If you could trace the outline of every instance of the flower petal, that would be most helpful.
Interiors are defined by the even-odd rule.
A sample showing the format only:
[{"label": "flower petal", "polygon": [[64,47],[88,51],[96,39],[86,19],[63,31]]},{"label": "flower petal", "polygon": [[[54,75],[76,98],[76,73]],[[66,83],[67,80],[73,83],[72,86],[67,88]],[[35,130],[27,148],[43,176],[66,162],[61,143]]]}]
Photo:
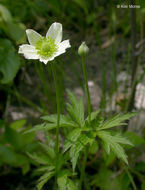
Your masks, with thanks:
[{"label": "flower petal", "polygon": [[34,46],[35,46],[37,41],[41,39],[42,37],[40,34],[35,31],[31,29],[27,29],[26,32],[28,39],[29,43]]},{"label": "flower petal", "polygon": [[34,46],[26,44],[22,45],[19,47],[19,49],[18,53],[23,54],[26,59],[38,59],[39,57],[39,55],[37,55],[37,52]]},{"label": "flower petal", "polygon": [[46,37],[50,37],[50,38],[54,39],[56,44],[60,43],[62,40],[62,24],[58,23],[56,23],[56,22],[52,24],[46,34]]},{"label": "flower petal", "polygon": [[58,50],[56,54],[55,53],[55,57],[60,55],[61,54],[65,53],[67,48],[70,48],[71,46],[69,40],[65,40],[59,44]]},{"label": "flower petal", "polygon": [[52,56],[52,57],[44,59],[45,58],[40,57],[39,60],[45,64],[46,64],[50,61],[54,60],[55,56]]}]

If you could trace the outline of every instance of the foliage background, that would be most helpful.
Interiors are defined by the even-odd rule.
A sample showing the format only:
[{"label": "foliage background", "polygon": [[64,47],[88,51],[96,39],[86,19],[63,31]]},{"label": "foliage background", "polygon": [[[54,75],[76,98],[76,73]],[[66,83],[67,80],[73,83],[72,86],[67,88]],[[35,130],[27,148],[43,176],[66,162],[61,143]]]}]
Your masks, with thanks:
[{"label": "foliage background", "polygon": [[[128,126],[124,129],[126,134],[135,143],[135,148],[128,150],[130,160],[131,168],[130,172],[138,189],[144,189],[145,185],[144,176],[145,172],[144,153],[144,138],[145,134],[144,125],[145,121],[144,117],[145,101],[144,97],[145,93],[145,83],[144,76],[145,68],[144,63],[145,59],[144,52],[145,18],[145,4],[144,0],[138,0],[134,3],[141,5],[140,9],[136,9],[136,31],[132,31],[131,20],[135,23],[130,9],[118,9],[116,6],[123,3],[127,4],[131,1],[126,1],[112,0],[108,1],[104,0],[43,0],[17,0],[13,1],[9,0],[0,0],[0,114],[1,118],[0,123],[0,163],[1,167],[0,182],[3,189],[33,189],[37,180],[37,175],[33,175],[33,170],[38,166],[27,154],[27,152],[36,152],[40,147],[38,141],[44,142],[44,133],[39,133],[36,138],[34,133],[23,135],[24,131],[30,129],[41,120],[39,116],[56,112],[55,91],[49,64],[46,66],[36,61],[26,60],[17,54],[19,45],[27,42],[26,36],[25,32],[26,28],[32,28],[44,35],[53,22],[59,22],[63,24],[64,32],[64,39],[70,39],[72,47],[66,54],[57,59],[57,72],[60,83],[61,103],[61,111],[65,113],[65,102],[67,98],[66,88],[72,90],[77,97],[83,96],[86,105],[86,99],[83,92],[83,77],[81,71],[80,59],[77,53],[77,49],[82,41],[85,41],[90,49],[87,59],[87,69],[90,87],[92,106],[94,110],[100,108],[103,116],[107,118],[116,112],[139,111],[139,114],[129,122]],[[93,169],[94,165],[88,167],[88,173],[93,175],[91,181],[93,189],[103,189],[107,190],[114,189],[133,189],[126,171],[121,173],[120,162],[113,166],[115,162],[111,156],[108,159],[100,154],[97,155],[99,160],[96,164],[97,172]],[[132,86],[134,73],[135,73],[136,94],[134,98],[135,102],[131,99]],[[133,41],[131,35],[136,35],[135,43],[136,49],[132,53]],[[134,69],[133,57],[137,66],[138,68]],[[122,175],[118,176],[116,172],[120,172]],[[114,186],[111,188],[110,180]],[[134,106],[129,107],[129,102]],[[115,179],[113,184],[112,179]]]}]

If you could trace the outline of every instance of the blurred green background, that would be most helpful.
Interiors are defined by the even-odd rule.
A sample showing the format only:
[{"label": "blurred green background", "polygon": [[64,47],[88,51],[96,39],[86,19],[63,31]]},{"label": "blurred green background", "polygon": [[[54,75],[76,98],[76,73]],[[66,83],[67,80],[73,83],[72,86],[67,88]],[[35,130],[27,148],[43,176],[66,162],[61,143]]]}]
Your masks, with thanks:
[{"label": "blurred green background", "polygon": [[[89,48],[89,53],[86,60],[92,106],[94,110],[100,108],[104,117],[110,116],[114,113],[132,111],[139,111],[138,115],[130,121],[124,131],[125,135],[135,144],[135,147],[128,150],[131,173],[134,183],[127,174],[119,168],[120,162],[115,168],[113,155],[108,158],[102,156],[97,167],[98,176],[92,167],[88,168],[90,174],[92,173],[90,180],[92,185],[92,189],[111,190],[128,190],[133,189],[132,184],[135,183],[138,190],[145,190],[145,152],[144,154],[145,136],[145,66],[145,0],[130,1],[114,0],[0,0],[0,118],[0,184],[1,190],[13,190],[34,189],[38,177],[33,172],[37,165],[27,154],[29,152],[37,152],[41,147],[38,141],[44,142],[44,133],[35,135],[34,133],[24,134],[24,132],[40,121],[40,116],[42,115],[56,112],[55,91],[49,63],[46,65],[33,60],[25,60],[23,56],[18,55],[18,49],[20,44],[27,44],[27,40],[25,30],[30,28],[35,30],[43,35],[45,35],[50,25],[54,22],[60,22],[63,26],[63,39],[69,39],[72,47],[63,55],[56,59],[57,65],[57,77],[59,78],[61,98],[61,111],[65,112],[64,108],[67,97],[66,93],[66,89],[70,89],[77,97],[84,96],[83,78],[81,70],[80,58],[77,52],[78,48],[82,41],[85,41]],[[117,5],[127,5],[133,3],[141,7],[134,9],[124,8],[117,8]],[[115,173],[120,172],[120,174]]]}]

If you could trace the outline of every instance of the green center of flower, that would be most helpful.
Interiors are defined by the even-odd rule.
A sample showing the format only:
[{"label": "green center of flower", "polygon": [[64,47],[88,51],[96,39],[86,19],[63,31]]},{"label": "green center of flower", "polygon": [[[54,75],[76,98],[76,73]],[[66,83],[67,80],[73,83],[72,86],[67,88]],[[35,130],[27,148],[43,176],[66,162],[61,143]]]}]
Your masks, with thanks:
[{"label": "green center of flower", "polygon": [[43,38],[37,41],[36,44],[35,49],[36,47],[37,53],[37,54],[41,56],[46,58],[50,57],[56,53],[58,49],[58,47],[55,43],[55,40],[50,38],[43,37]]}]

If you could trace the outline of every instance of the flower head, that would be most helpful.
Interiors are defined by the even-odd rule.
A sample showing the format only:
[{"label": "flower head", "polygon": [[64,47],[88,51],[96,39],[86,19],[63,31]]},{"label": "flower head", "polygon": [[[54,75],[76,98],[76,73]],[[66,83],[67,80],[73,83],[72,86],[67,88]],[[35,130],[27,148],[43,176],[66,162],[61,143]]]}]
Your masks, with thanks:
[{"label": "flower head", "polygon": [[81,42],[83,43],[79,46],[78,51],[78,53],[80,56],[88,54],[89,50],[89,49],[85,42]]},{"label": "flower head", "polygon": [[42,37],[40,34],[35,31],[31,29],[27,29],[26,32],[30,45],[28,44],[21,45],[19,48],[19,53],[25,55],[23,56],[27,59],[38,59],[46,64],[47,64],[48,61],[52,61],[53,59],[61,54],[65,53],[67,48],[71,47],[69,41],[70,40],[66,40],[62,41],[62,24],[56,22],[51,25],[46,34],[46,37]]}]

